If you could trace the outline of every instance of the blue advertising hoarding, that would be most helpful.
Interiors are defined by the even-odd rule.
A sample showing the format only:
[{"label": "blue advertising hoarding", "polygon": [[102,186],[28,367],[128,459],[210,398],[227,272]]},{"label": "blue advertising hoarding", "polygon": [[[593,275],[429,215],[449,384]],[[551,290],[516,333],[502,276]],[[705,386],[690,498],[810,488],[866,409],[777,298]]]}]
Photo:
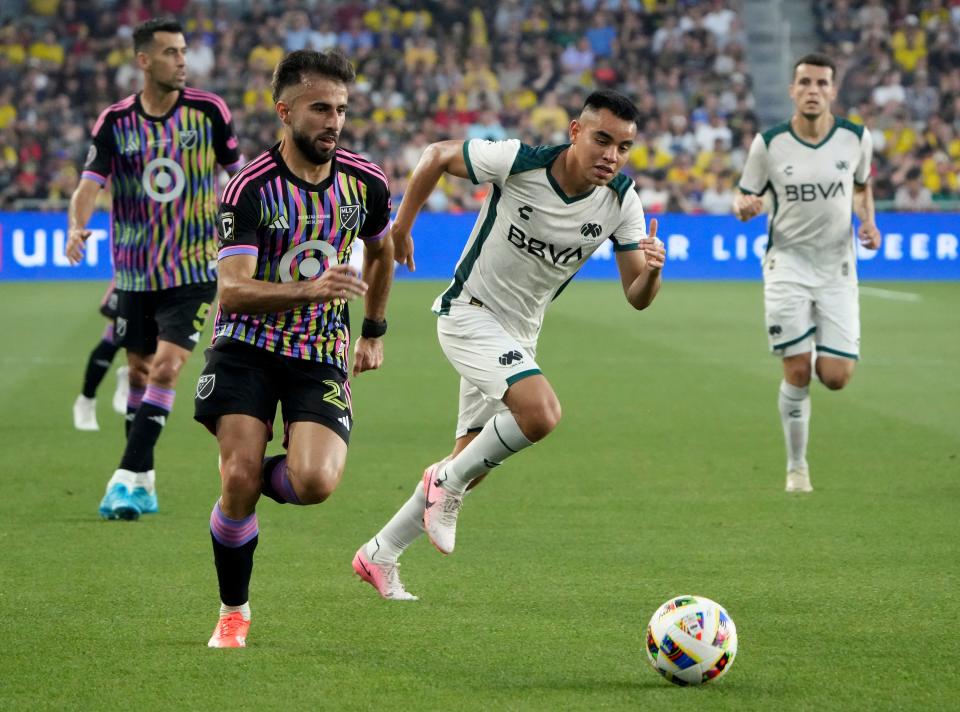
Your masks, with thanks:
[{"label": "blue advertising hoarding", "polygon": [[[758,218],[743,224],[731,216],[697,216],[670,214],[658,215],[660,236],[668,249],[664,278],[699,280],[760,280],[760,259],[766,247],[766,219]],[[66,215],[59,213],[0,213],[0,280],[32,281],[81,279],[108,280],[111,276],[108,214],[96,213],[89,224],[93,232],[81,265],[71,266],[64,253],[66,241]],[[877,253],[860,249],[859,274],[862,280],[960,280],[960,215],[947,213],[925,214],[889,213],[878,215],[878,223],[884,235],[883,245]],[[424,214],[419,217],[414,229],[416,270],[411,276],[403,266],[396,271],[399,278],[449,279],[475,220],[475,214]],[[578,278],[604,279],[617,277],[612,245],[608,240],[581,268]]]}]

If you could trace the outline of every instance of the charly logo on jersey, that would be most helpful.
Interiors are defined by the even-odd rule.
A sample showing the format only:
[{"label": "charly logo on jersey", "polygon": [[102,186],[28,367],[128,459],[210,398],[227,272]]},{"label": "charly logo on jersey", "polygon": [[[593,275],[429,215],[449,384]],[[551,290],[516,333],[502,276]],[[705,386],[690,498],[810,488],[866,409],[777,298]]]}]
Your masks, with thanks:
[{"label": "charly logo on jersey", "polygon": [[195,130],[188,130],[179,132],[179,147],[184,150],[193,148],[197,145],[198,139],[198,132]]},{"label": "charly logo on jersey", "polygon": [[339,207],[339,214],[341,229],[349,231],[355,229],[359,225],[360,211],[360,204],[350,204],[348,205],[343,205]]},{"label": "charly logo on jersey", "polygon": [[600,224],[590,222],[592,223],[587,223],[581,226],[580,234],[586,238],[598,238],[602,233],[603,229]]},{"label": "charly logo on jersey", "polygon": [[210,396],[215,387],[215,374],[210,374],[208,375],[201,375],[196,386],[196,399],[204,400]]},{"label": "charly logo on jersey", "polygon": [[[291,282],[303,279],[311,279],[317,276],[324,268],[324,260],[337,263],[337,253],[335,249],[330,243],[319,240],[310,240],[289,249],[281,258],[279,265],[279,277],[282,282]],[[296,260],[302,255],[302,259]]]},{"label": "charly logo on jersey", "polygon": [[144,190],[150,198],[159,203],[166,203],[177,199],[184,191],[186,183],[186,177],[182,167],[169,158],[155,158],[146,164],[142,177],[142,183]]},{"label": "charly logo on jersey", "polygon": [[221,240],[225,242],[233,241],[234,237],[234,213],[230,212],[225,212],[220,216],[221,236]]},{"label": "charly logo on jersey", "polygon": [[793,172],[793,167],[792,165],[788,165],[783,168],[783,173],[787,176],[792,176]]}]

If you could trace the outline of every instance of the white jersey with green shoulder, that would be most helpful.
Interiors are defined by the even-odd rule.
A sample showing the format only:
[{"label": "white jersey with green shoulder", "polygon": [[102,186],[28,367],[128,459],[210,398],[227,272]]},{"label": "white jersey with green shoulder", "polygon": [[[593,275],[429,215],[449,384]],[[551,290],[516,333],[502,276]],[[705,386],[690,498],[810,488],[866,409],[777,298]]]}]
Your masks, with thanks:
[{"label": "white jersey with green shoulder", "polygon": [[771,190],[771,206],[768,218],[768,249],[764,261],[764,277],[765,281],[794,282],[815,286],[843,281],[856,282],[856,255],[853,237],[852,206],[854,184],[863,185],[869,180],[872,154],[872,138],[866,128],[839,117],[834,117],[834,127],[819,144],[807,143],[795,134],[789,121],[776,126],[756,136],[750,149],[739,184],[741,192],[759,195]]},{"label": "white jersey with green shoulder", "polygon": [[507,332],[522,342],[535,343],[547,307],[596,249],[609,239],[616,251],[638,249],[638,242],[646,235],[643,210],[632,179],[620,173],[605,186],[598,186],[581,195],[567,196],[550,173],[550,167],[568,145],[530,147],[517,140],[489,141],[474,139],[463,143],[463,154],[471,181],[492,183],[492,188],[485,201],[457,265],[451,285],[434,301],[433,311],[440,315],[448,314],[452,304],[479,302],[496,314]]}]

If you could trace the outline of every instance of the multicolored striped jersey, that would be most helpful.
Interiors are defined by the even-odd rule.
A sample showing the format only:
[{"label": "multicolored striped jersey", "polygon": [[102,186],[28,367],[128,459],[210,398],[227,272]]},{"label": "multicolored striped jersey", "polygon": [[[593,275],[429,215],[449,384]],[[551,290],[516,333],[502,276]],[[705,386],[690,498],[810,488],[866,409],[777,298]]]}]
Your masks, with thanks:
[{"label": "multicolored striped jersey", "polygon": [[[357,154],[338,148],[332,162],[330,176],[320,184],[310,184],[294,175],[281,158],[278,144],[249,163],[228,183],[222,195],[218,228],[220,239],[219,260],[236,255],[256,255],[255,279],[276,283],[318,278],[331,264],[348,263],[355,238],[376,242],[385,236],[390,222],[391,202],[387,178],[381,169]],[[229,337],[287,357],[327,363],[347,373],[350,335],[346,300],[334,300],[329,302],[309,304],[281,313],[261,314],[218,313],[213,337]]]},{"label": "multicolored striped jersey", "polygon": [[151,291],[216,280],[217,163],[231,171],[239,166],[240,158],[228,107],[216,94],[185,87],[171,110],[162,117],[147,116],[137,93],[103,110],[94,127],[92,142],[81,177],[105,186],[109,178],[112,197],[111,237],[117,289],[128,291]]}]

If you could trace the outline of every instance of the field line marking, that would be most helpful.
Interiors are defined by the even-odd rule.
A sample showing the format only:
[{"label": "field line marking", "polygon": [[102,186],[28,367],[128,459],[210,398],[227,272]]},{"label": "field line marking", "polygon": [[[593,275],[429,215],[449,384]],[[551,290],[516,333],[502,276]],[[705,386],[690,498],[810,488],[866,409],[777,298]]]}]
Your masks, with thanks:
[{"label": "field line marking", "polygon": [[895,301],[918,303],[923,301],[922,295],[911,292],[902,292],[871,287],[861,286],[859,289],[860,293],[868,296],[872,296]]}]

